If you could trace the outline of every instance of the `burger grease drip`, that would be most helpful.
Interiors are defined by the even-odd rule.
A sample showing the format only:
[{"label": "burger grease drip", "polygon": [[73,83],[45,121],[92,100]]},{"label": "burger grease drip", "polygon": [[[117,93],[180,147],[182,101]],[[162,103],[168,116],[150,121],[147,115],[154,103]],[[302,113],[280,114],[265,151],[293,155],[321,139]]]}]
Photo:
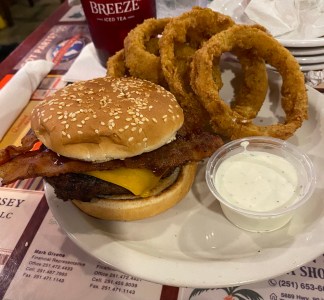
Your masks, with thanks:
[{"label": "burger grease drip", "polygon": [[[132,147],[132,156],[153,150],[175,139],[177,130],[182,126],[184,118],[183,111],[172,94],[162,87],[148,81],[132,78],[116,78],[104,77],[84,82],[74,83],[55,93],[35,108],[32,114],[32,126],[37,136],[44,137],[42,142],[51,149],[65,156],[60,149],[55,149],[56,145],[51,142],[57,138],[64,147],[69,147],[74,144],[111,143],[115,145],[117,155],[110,158],[106,156],[97,158],[100,162],[110,159],[123,159],[128,156],[126,148]],[[157,134],[154,132],[163,130],[164,134]]]}]

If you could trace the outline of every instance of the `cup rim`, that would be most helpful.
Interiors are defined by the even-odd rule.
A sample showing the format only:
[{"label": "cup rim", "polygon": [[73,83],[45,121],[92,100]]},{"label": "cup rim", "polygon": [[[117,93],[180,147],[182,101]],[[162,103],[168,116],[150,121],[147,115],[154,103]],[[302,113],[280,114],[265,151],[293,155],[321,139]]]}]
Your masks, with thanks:
[{"label": "cup rim", "polygon": [[[238,213],[251,217],[257,218],[260,217],[278,217],[293,211],[295,210],[306,202],[314,192],[316,184],[316,177],[313,163],[309,156],[303,152],[296,146],[285,140],[264,136],[253,136],[238,139],[228,142],[215,151],[213,155],[208,160],[205,174],[205,178],[209,189],[216,199],[224,205]],[[254,211],[238,207],[229,202],[220,195],[216,189],[212,179],[213,164],[219,156],[230,151],[233,146],[239,145],[245,141],[257,143],[265,143],[279,147],[302,160],[305,168],[305,171],[308,175],[309,180],[306,185],[302,198],[287,207],[280,210],[270,211]]]}]

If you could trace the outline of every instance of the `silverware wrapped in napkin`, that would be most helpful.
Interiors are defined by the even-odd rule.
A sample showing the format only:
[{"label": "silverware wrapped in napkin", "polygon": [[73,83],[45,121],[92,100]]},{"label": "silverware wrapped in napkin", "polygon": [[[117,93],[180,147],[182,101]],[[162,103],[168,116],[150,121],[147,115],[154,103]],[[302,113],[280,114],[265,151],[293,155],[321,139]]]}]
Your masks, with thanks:
[{"label": "silverware wrapped in napkin", "polygon": [[52,62],[44,60],[34,60],[26,63],[10,80],[0,91],[0,118],[1,122],[0,133],[0,141],[7,131],[28,103],[31,96],[42,80],[50,71],[54,65]]}]

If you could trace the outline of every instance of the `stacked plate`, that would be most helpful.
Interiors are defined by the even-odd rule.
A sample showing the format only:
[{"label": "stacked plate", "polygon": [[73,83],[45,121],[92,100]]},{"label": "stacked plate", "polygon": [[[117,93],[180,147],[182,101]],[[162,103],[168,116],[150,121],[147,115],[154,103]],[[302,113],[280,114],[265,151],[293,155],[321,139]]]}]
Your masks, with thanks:
[{"label": "stacked plate", "polygon": [[299,63],[302,71],[319,70],[324,70],[324,37],[321,38],[306,40],[279,39],[278,39],[295,57]]},{"label": "stacked plate", "polygon": [[[298,30],[276,39],[280,42],[295,56],[301,67],[301,70],[305,72],[313,70],[324,70],[324,36],[319,38],[309,39],[304,39],[304,31],[307,32],[303,26],[301,33]],[[250,2],[247,0],[215,0],[213,1],[209,1],[208,7],[214,10],[232,17],[237,23],[244,24],[253,24],[254,22],[248,18],[248,16],[244,13],[246,5]],[[308,29],[315,24],[307,24]]]}]

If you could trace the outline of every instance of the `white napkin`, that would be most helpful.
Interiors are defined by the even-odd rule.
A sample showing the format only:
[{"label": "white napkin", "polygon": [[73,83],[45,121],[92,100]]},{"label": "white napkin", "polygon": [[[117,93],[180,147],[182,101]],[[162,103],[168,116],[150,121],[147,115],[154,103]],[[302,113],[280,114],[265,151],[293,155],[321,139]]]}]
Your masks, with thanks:
[{"label": "white napkin", "polygon": [[309,39],[319,37],[324,35],[324,0],[251,0],[244,10],[244,12],[249,18],[251,20],[262,25],[268,29],[273,36],[282,38]]},{"label": "white napkin", "polygon": [[54,65],[52,62],[44,60],[34,60],[26,63],[10,80],[0,91],[0,120],[1,124],[0,129],[0,140],[2,139],[6,132],[27,104],[29,101],[31,96],[42,80],[50,71]]},{"label": "white napkin", "polygon": [[275,36],[279,36],[285,33],[290,32],[298,28],[299,20],[298,12],[295,6],[295,0],[251,0],[245,9],[245,14],[252,20],[264,26]]},{"label": "white napkin", "polygon": [[100,63],[93,43],[88,43],[82,50],[69,69],[63,77],[63,80],[67,82],[72,82],[84,80],[88,80],[99,77],[102,77],[106,75],[106,69]]}]

